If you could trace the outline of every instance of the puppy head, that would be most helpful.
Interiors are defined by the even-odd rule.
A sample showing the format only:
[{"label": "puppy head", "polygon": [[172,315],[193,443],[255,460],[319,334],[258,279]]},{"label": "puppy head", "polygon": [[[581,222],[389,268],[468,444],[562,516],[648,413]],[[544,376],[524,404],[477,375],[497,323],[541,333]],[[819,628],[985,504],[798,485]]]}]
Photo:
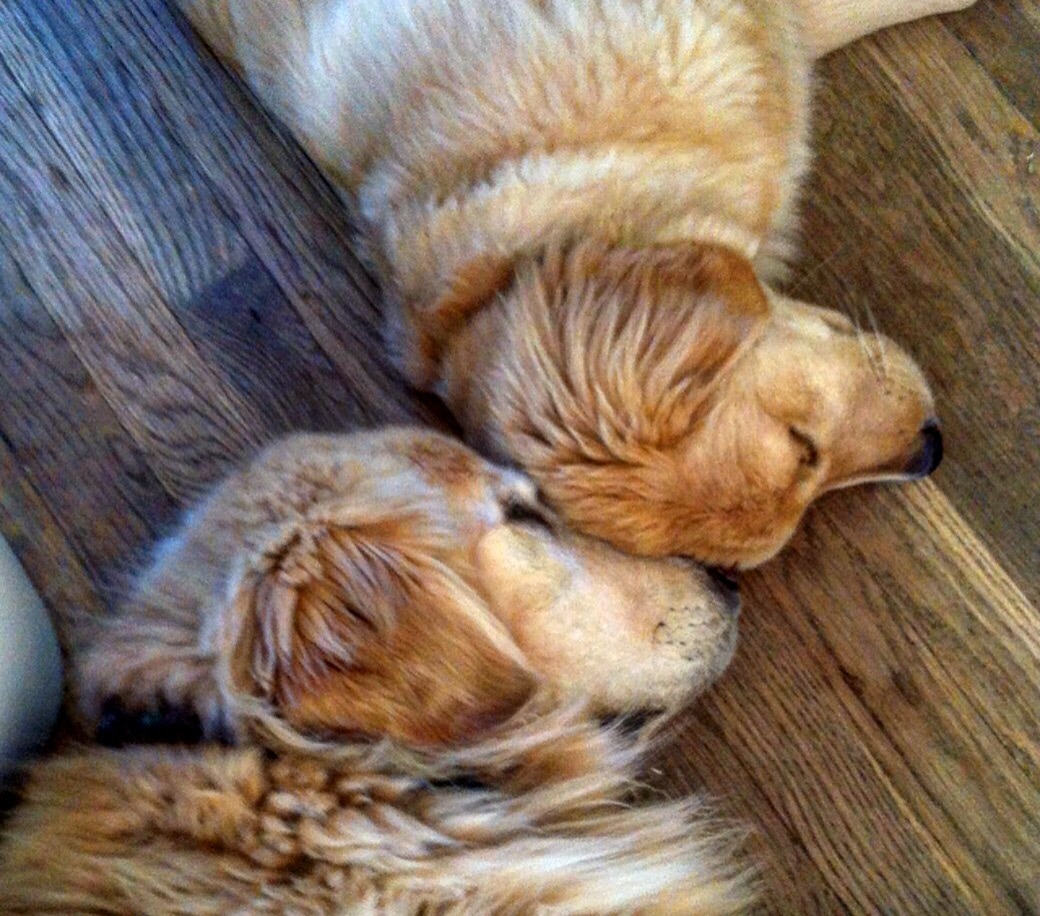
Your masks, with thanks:
[{"label": "puppy head", "polygon": [[[827,490],[867,481],[918,477],[933,470],[941,453],[931,394],[914,362],[888,338],[859,333],[841,315],[774,296],[760,286],[748,261],[723,248],[708,246],[626,250],[585,243],[521,269],[510,289],[461,333],[446,361],[446,393],[473,438],[512,457],[533,473],[551,503],[575,526],[637,554],[689,556],[713,565],[749,567],[768,559],[784,545],[811,501]],[[492,344],[495,320],[501,342]]]},{"label": "puppy head", "polygon": [[[683,459],[685,474],[701,477],[722,453],[730,458],[738,473],[726,483],[727,504],[739,507],[740,524],[734,524],[735,537],[720,536],[718,562],[752,565],[770,558],[787,541],[808,505],[823,492],[868,482],[905,481],[924,477],[936,469],[943,454],[933,398],[920,369],[906,352],[884,335],[863,333],[839,313],[775,296],[769,326],[757,344],[721,383],[699,438],[692,436]],[[744,479],[749,484],[742,499],[736,482]]]},{"label": "puppy head", "polygon": [[[258,461],[258,466],[226,484],[220,508],[248,521],[230,592],[207,650],[220,659],[221,691],[230,701],[232,723],[260,710],[299,735],[385,737],[420,748],[462,744],[496,729],[536,694],[577,695],[605,712],[670,706],[717,677],[733,653],[738,602],[735,592],[689,563],[626,557],[606,545],[561,531],[540,503],[528,478],[485,462],[457,442],[432,433],[400,430],[380,434],[333,438],[294,440]],[[217,522],[212,509],[200,517],[201,526]]]}]

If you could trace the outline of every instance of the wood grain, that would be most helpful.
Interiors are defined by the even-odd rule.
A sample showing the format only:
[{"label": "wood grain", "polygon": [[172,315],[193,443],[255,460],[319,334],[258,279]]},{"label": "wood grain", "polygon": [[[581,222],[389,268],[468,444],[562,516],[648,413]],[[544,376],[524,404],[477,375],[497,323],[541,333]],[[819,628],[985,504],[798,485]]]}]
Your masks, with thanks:
[{"label": "wood grain", "polygon": [[[836,870],[825,885],[857,912],[890,906],[893,912],[1014,912],[1036,908],[1040,874],[1034,852],[1039,841],[1040,712],[1032,701],[1040,673],[1037,613],[933,484],[916,488],[849,495],[841,513],[822,512],[774,566],[751,577],[741,653],[722,686],[695,713],[697,726],[688,727],[664,759],[668,771],[674,754],[687,757],[704,715],[717,722],[744,778],[763,786],[772,804],[781,806],[782,821],[771,825],[766,849],[779,849],[785,832],[820,830],[817,819],[860,824],[857,830],[827,828],[809,847],[818,856],[825,841],[839,839],[844,845],[827,853],[823,861]],[[785,900],[810,892],[798,857],[773,862],[776,882],[789,883]],[[718,748],[698,751],[695,771],[715,786],[719,771]]]},{"label": "wood grain", "polygon": [[820,163],[810,190],[805,224],[806,278],[795,285],[800,295],[844,308],[854,318],[867,325],[871,315],[896,338],[909,344],[934,385],[950,449],[939,478],[946,493],[984,537],[1034,602],[1040,599],[1036,575],[1040,534],[1040,479],[1035,472],[1040,431],[1040,334],[1037,309],[1040,288],[1040,174],[1029,174],[1024,157],[1027,147],[1037,147],[1037,127],[1015,110],[962,46],[940,23],[922,22],[896,29],[853,47],[825,65],[819,99],[823,112],[818,124]]},{"label": "wood grain", "polygon": [[[985,0],[965,13],[894,29],[835,54],[821,63],[816,130],[817,163],[806,191],[803,252],[789,289],[889,330],[920,358],[938,393],[949,453],[938,475],[922,486],[855,490],[823,500],[781,559],[748,577],[741,651],[720,685],[678,720],[650,775],[670,795],[707,787],[724,812],[754,826],[750,848],[762,863],[766,911],[781,913],[1040,913],[1040,391],[1040,108],[1035,67],[1040,49],[1040,3]],[[118,594],[126,572],[188,502],[231,463],[288,428],[341,429],[412,418],[443,422],[443,414],[404,390],[381,353],[378,291],[352,252],[352,230],[345,208],[292,141],[260,111],[160,0],[6,0],[0,20],[0,524],[55,615],[67,652]]]},{"label": "wood grain", "polygon": [[[34,528],[52,528],[75,557],[61,564],[81,579],[95,583],[110,600],[119,595],[125,569],[159,535],[161,525],[174,517],[175,504],[149,469],[143,455],[119,421],[9,254],[0,246],[0,287],[3,291],[0,330],[3,347],[0,374],[4,402],[2,435],[10,463],[17,460],[20,474],[47,507],[32,514]],[[84,494],[90,494],[93,511],[83,512]],[[84,610],[96,610],[101,603],[91,598]],[[18,521],[22,514],[12,512],[10,518]],[[60,608],[74,614],[76,608]]]}]

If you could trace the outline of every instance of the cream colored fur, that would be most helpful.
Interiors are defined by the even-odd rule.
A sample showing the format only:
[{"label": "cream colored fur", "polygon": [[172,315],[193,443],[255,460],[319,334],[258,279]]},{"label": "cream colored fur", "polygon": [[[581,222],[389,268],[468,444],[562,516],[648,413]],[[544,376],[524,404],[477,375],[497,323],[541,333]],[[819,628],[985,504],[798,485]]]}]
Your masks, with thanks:
[{"label": "cream colored fur", "polygon": [[357,202],[366,228],[367,249],[399,305],[408,375],[419,384],[436,382],[436,367],[416,360],[411,339],[437,323],[437,307],[469,264],[490,254],[511,262],[560,242],[590,234],[619,244],[648,245],[690,240],[721,242],[754,259],[766,276],[775,276],[788,245],[794,197],[807,160],[809,57],[803,46],[798,12],[790,4],[765,0],[617,0],[593,4],[564,2],[461,3],[454,0],[187,0],[180,5],[219,53],[237,66],[318,161]]}]

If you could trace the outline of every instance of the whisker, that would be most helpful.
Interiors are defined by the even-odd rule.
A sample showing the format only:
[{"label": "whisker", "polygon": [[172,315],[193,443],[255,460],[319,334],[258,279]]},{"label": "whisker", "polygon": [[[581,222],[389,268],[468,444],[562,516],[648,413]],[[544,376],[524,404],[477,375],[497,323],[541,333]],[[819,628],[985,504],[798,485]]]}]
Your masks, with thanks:
[{"label": "whisker", "polygon": [[888,378],[888,365],[883,341],[873,312],[868,301],[864,299],[864,305],[876,339],[882,368],[886,379]]},{"label": "whisker", "polygon": [[825,268],[846,251],[849,245],[845,243],[818,263],[791,286],[787,293],[792,296]]},{"label": "whisker", "polygon": [[857,341],[878,381],[882,380],[881,372],[874,353],[871,350],[866,340],[866,336],[859,318],[857,307],[855,316],[851,319],[856,332]]}]

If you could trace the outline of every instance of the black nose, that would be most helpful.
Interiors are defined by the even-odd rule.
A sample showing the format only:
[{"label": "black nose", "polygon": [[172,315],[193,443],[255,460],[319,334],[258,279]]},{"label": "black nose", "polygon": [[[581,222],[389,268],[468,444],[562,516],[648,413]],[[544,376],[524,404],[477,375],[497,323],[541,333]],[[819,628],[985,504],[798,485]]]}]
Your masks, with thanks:
[{"label": "black nose", "polygon": [[935,471],[941,463],[943,456],[943,441],[938,422],[933,419],[926,422],[920,432],[921,444],[920,448],[907,469],[907,473],[915,477],[926,477]]},{"label": "black nose", "polygon": [[739,582],[726,573],[724,570],[716,567],[708,567],[706,571],[713,581],[725,591],[731,593],[739,593]]}]

